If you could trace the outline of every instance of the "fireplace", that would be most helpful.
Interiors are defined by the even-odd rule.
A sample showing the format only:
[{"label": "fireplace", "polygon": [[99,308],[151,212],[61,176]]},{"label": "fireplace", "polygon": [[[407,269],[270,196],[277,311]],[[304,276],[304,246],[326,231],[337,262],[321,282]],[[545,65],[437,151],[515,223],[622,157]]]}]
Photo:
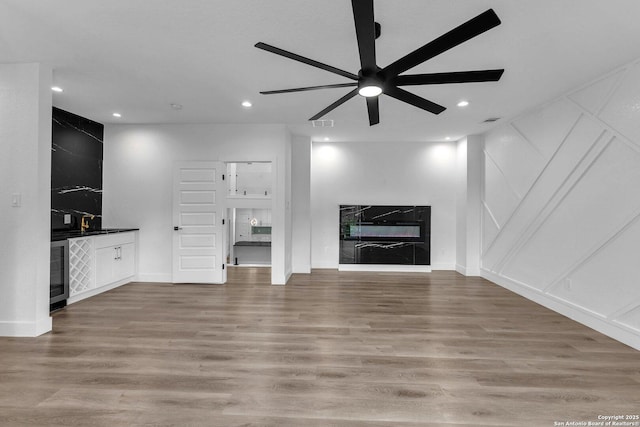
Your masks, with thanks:
[{"label": "fireplace", "polygon": [[430,266],[430,206],[392,206],[370,205],[340,205],[340,264],[415,265]]}]

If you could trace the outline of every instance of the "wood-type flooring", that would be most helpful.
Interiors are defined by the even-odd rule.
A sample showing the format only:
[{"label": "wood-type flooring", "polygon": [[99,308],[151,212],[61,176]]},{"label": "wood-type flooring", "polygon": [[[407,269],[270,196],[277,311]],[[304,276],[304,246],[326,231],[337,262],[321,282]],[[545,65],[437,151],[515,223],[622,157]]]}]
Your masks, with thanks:
[{"label": "wood-type flooring", "polygon": [[269,286],[269,268],[231,268],[227,285],[198,285],[135,282],[77,303],[54,314],[52,332],[36,338],[0,338],[0,426],[342,426],[346,427],[411,426],[552,426],[570,422],[597,422],[599,416],[640,415],[640,352],[633,349],[480,278],[468,278],[451,271],[438,271],[428,274],[367,273],[314,270],[311,275],[294,275],[287,286]]}]

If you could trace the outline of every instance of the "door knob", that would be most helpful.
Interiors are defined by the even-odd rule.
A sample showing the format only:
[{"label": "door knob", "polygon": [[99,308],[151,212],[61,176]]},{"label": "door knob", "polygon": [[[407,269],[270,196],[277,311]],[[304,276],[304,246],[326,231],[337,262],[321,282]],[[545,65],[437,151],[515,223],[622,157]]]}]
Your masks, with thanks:
[{"label": "door knob", "polygon": [[174,226],[174,230],[177,231],[181,230],[182,228],[183,227]]}]

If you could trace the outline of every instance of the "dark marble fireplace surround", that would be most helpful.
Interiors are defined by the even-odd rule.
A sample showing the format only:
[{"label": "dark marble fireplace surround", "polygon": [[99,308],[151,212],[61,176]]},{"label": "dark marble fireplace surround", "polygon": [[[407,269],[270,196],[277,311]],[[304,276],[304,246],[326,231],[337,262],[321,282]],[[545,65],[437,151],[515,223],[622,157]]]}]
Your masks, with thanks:
[{"label": "dark marble fireplace surround", "polygon": [[367,205],[340,205],[340,241],[339,264],[346,264],[413,265],[430,265],[430,228],[431,206]]},{"label": "dark marble fireplace surround", "polygon": [[[103,180],[102,182],[104,125],[66,111],[53,107],[52,140],[51,197],[51,231],[79,229],[82,215],[93,215],[95,219],[89,220],[90,230],[101,230],[102,198]],[[71,214],[71,224],[64,224],[64,214]]]}]

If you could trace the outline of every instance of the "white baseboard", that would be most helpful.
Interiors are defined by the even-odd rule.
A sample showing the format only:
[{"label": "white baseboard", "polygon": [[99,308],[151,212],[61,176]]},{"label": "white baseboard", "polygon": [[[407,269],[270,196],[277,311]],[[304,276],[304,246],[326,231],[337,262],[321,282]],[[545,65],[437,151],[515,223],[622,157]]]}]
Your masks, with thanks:
[{"label": "white baseboard", "polygon": [[292,273],[289,271],[290,272],[285,272],[283,281],[273,281],[272,279],[271,285],[282,286],[286,285],[290,278]]},{"label": "white baseboard", "polygon": [[139,273],[135,281],[144,282],[151,282],[172,283],[172,275],[163,273]]},{"label": "white baseboard", "polygon": [[311,267],[312,271],[314,269],[338,269],[338,264],[336,263],[321,262],[313,265]]},{"label": "white baseboard", "polygon": [[391,265],[369,264],[339,264],[338,269],[340,271],[349,271],[372,272],[423,272],[428,273],[432,271],[430,265]]},{"label": "white baseboard", "polygon": [[49,332],[52,330],[52,319],[50,316],[37,320],[39,321],[0,321],[0,336],[9,337],[36,337]]},{"label": "white baseboard", "polygon": [[133,277],[125,279],[103,286],[99,287],[68,298],[66,303],[69,305],[80,301],[85,299],[102,293],[118,287],[131,282],[132,282]]},{"label": "white baseboard", "polygon": [[460,265],[456,264],[454,269],[459,273],[466,276],[479,276],[481,275],[480,271],[476,268],[477,269],[469,269],[465,266]]},{"label": "white baseboard", "polygon": [[258,264],[245,263],[241,264],[227,264],[228,267],[256,267],[265,268],[263,267],[270,268],[271,266],[271,264]]},{"label": "white baseboard", "polygon": [[587,310],[563,300],[541,292],[531,287],[524,286],[514,281],[496,274],[486,269],[481,269],[481,276],[486,279],[513,292],[567,317],[599,332],[623,343],[637,350],[640,350],[640,335],[634,330],[614,321],[597,316]]},{"label": "white baseboard", "polygon": [[455,271],[456,269],[456,264],[454,263],[432,263],[431,266],[432,271],[435,270],[444,270]]}]

